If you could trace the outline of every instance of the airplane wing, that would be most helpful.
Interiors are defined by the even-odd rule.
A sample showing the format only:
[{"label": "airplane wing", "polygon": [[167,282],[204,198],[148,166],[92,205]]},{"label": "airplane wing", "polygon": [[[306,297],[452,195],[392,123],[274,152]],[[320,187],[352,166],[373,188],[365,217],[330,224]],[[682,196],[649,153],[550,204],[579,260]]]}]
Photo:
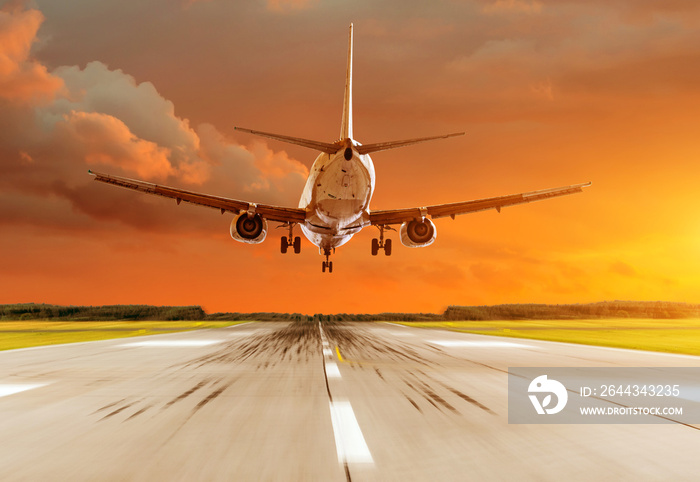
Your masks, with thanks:
[{"label": "airplane wing", "polygon": [[385,225],[398,224],[422,219],[428,214],[432,219],[448,216],[453,218],[457,215],[492,209],[496,209],[499,213],[502,207],[548,199],[554,197],[582,192],[583,187],[591,186],[591,182],[563,187],[543,190],[463,202],[435,205],[424,207],[393,210],[378,210],[370,212],[370,222],[374,225]]},{"label": "airplane wing", "polygon": [[179,205],[182,201],[203,206],[219,209],[222,214],[227,211],[237,214],[253,209],[257,214],[269,220],[286,223],[303,223],[306,216],[306,210],[299,208],[293,208],[251,203],[218,196],[208,195],[155,184],[116,176],[98,173],[90,170],[89,174],[95,176],[95,180],[128,189],[175,199]]}]

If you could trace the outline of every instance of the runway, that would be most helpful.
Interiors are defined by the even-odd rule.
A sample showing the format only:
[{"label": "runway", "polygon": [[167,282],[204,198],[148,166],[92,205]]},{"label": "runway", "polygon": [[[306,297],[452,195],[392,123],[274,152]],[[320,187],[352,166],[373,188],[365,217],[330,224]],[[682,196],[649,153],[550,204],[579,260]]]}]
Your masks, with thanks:
[{"label": "runway", "polygon": [[472,335],[378,323],[319,324],[315,323],[250,323],[226,328],[0,352],[0,464],[3,480],[140,481],[164,480],[187,481],[280,481],[635,480],[696,480],[700,427],[679,424],[651,425],[508,425],[508,366],[700,366],[700,358],[519,339]]}]

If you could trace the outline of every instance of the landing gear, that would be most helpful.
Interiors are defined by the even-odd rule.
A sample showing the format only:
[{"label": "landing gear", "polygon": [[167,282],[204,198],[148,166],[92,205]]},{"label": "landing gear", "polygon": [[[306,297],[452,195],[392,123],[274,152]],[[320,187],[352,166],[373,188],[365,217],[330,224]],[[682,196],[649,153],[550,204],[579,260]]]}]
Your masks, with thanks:
[{"label": "landing gear", "polygon": [[392,252],[392,240],[390,239],[384,240],[384,229],[392,229],[388,226],[379,225],[378,228],[380,232],[380,236],[378,240],[377,238],[372,239],[371,252],[372,256],[377,256],[380,249],[384,250],[386,256],[390,256]]},{"label": "landing gear", "polygon": [[293,238],[293,231],[294,223],[288,223],[289,232],[288,236],[281,237],[281,253],[286,254],[289,247],[293,247],[294,253],[299,254],[301,250],[301,238],[298,236]]},{"label": "landing gear", "polygon": [[322,272],[326,273],[326,268],[330,274],[333,270],[333,262],[329,260],[331,253],[332,252],[330,248],[324,248],[323,254],[325,255],[326,259],[322,264]]}]

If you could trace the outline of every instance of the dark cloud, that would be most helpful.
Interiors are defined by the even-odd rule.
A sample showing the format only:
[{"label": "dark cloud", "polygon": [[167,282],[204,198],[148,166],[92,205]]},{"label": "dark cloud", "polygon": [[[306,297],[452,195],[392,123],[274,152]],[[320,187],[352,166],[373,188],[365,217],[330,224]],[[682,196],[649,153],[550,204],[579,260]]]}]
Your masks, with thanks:
[{"label": "dark cloud", "polygon": [[[51,72],[31,57],[30,49],[43,18],[40,12],[17,7],[0,11],[0,55],[0,127],[4,128],[0,138],[0,194],[14,193],[24,201],[16,204],[11,216],[5,209],[0,223],[13,223],[24,215],[25,223],[34,222],[52,229],[56,222],[73,225],[85,222],[84,216],[99,220],[117,220],[139,229],[200,229],[203,223],[188,211],[178,213],[178,218],[160,211],[164,201],[95,184],[87,173],[88,167],[96,170],[262,202],[295,205],[307,171],[305,167],[282,152],[273,152],[260,142],[250,150],[229,140],[209,124],[193,129],[187,119],[176,116],[174,104],[161,96],[152,83],[137,81],[120,70],[112,70],[100,62],[91,62],[83,69],[76,66],[58,67]],[[47,207],[54,219],[45,224],[36,214],[37,204],[54,203],[59,199],[63,208]],[[73,209],[64,209],[67,202]]]}]

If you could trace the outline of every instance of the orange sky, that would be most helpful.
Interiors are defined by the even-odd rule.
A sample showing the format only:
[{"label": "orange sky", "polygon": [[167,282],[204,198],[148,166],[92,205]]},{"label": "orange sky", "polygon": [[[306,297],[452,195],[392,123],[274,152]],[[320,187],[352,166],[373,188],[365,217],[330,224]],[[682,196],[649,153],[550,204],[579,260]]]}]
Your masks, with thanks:
[{"label": "orange sky", "polygon": [[[700,4],[695,1],[476,0],[471,2],[334,2],[311,0],[103,2],[7,1],[0,12],[0,303],[37,302],[64,304],[201,304],[207,311],[362,312],[401,311],[442,312],[449,304],[570,303],[622,299],[699,302],[700,274],[700,135]],[[235,125],[324,141],[336,140],[340,125],[348,23],[355,24],[354,135],[363,143],[465,131],[464,137],[373,154],[378,180],[372,208],[388,209],[458,201],[593,181],[585,194],[437,221],[438,239],[429,249],[407,249],[396,242],[392,257],[369,255],[376,228],[367,228],[334,255],[334,274],[321,274],[318,250],[304,239],[300,256],[278,254],[280,230],[272,229],[265,244],[249,246],[234,242],[227,234],[232,215],[120,190],[92,182],[88,168],[251,201],[296,206],[314,151],[256,139],[232,130]]]}]

